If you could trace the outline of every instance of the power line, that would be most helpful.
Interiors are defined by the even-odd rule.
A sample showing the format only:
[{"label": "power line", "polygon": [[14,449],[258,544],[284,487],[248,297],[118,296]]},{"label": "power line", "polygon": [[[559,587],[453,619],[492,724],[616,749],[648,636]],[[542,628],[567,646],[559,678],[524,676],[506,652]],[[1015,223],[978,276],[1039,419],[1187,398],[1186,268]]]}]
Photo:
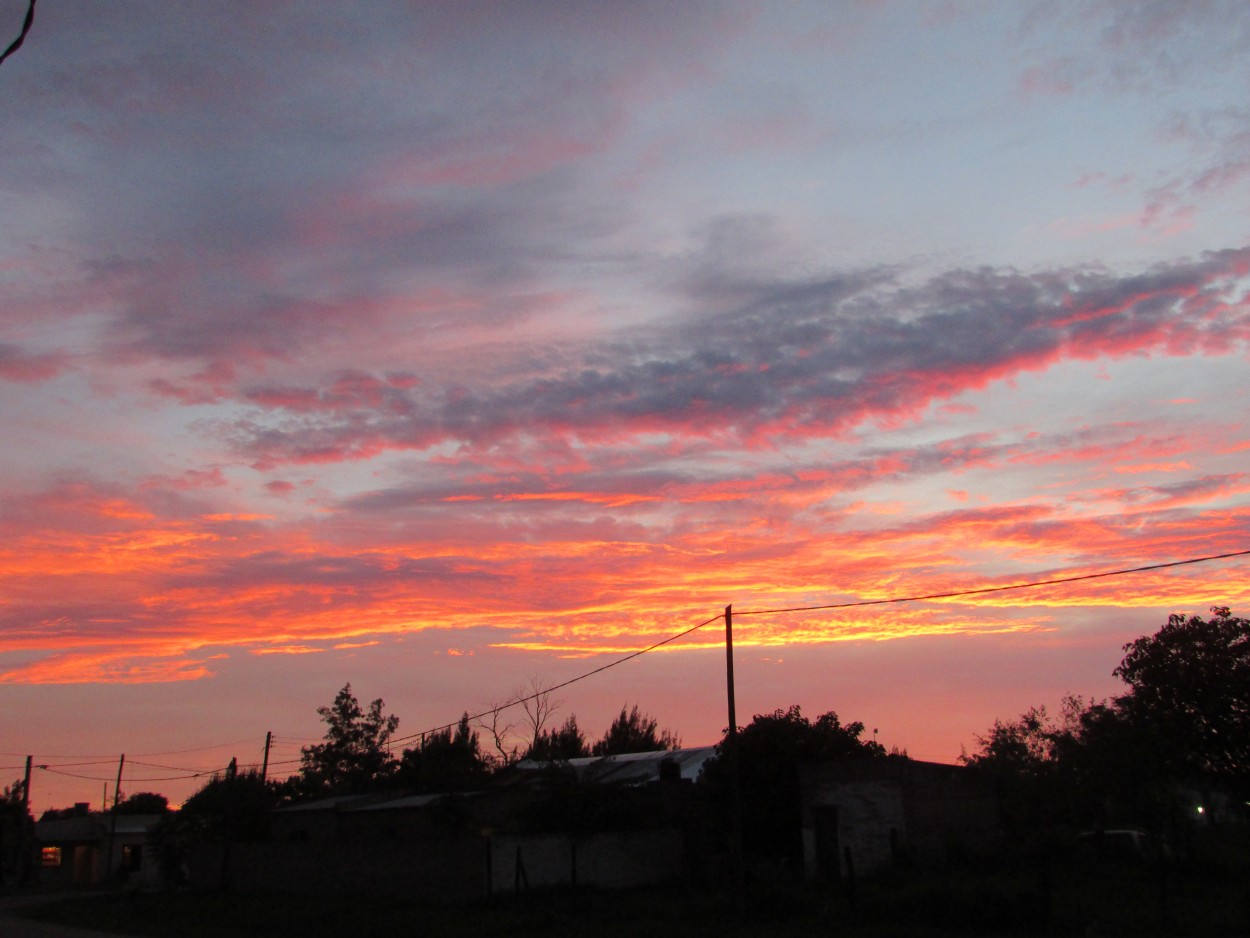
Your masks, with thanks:
[{"label": "power line", "polygon": [[[225,772],[224,768],[209,770],[182,775],[154,777],[133,777],[123,778],[123,781],[131,783],[144,783],[162,781],[194,779],[218,772]],[[47,765],[40,765],[36,767],[51,774],[87,780],[109,782],[114,780],[113,776],[102,777],[62,771]]]},{"label": "power line", "polygon": [[[253,741],[256,737],[249,736],[245,739],[230,741],[212,745],[176,750],[140,753],[135,754],[140,757],[150,757],[170,755],[178,755],[195,752],[203,752],[243,745]],[[73,759],[87,759],[96,761],[69,763],[60,763],[61,765],[72,766],[102,764],[116,764],[116,756],[110,756],[103,754],[67,754],[55,755],[47,754],[35,755],[46,760]],[[10,756],[15,757],[28,755],[27,753],[7,752],[0,752],[0,756]]]},{"label": "power line", "polygon": [[36,0],[29,0],[28,9],[19,35],[7,48],[0,56],[0,63],[1,63],[20,48],[27,36],[32,26]]},{"label": "power line", "polygon": [[[1121,569],[1036,580],[993,587],[953,590],[943,593],[932,593],[880,599],[863,599],[842,603],[830,603],[773,609],[735,610],[735,615],[776,615],[786,613],[820,612],[827,609],[843,609],[903,603],[917,603],[937,599],[955,599],[991,593],[1004,593],[1010,590],[1033,589],[1087,580],[1111,578],[1221,560],[1250,555],[1250,548],[1227,553]],[[623,664],[685,637],[723,618],[718,614],[697,624],[607,663],[559,683],[471,715],[469,720],[476,720],[522,705]],[[194,769],[161,764],[135,762],[148,767],[191,773],[160,778],[130,778],[131,782],[167,782],[180,779],[199,778],[224,771],[224,769]],[[62,769],[108,764],[105,759],[99,762],[62,763],[58,765],[42,764],[38,768],[51,773],[104,782],[112,779],[67,772]],[[138,753],[149,756],[204,752],[250,742],[250,738],[233,742],[188,749],[172,749],[157,753]],[[391,744],[403,743],[454,728],[460,720],[389,740]],[[274,736],[274,743],[281,741],[287,744],[300,744],[303,738]],[[300,763],[303,759],[288,759],[270,763],[270,767]],[[19,753],[0,753],[0,755],[19,755]]]},{"label": "power line", "polygon": [[942,599],[1016,590],[1020,590],[1101,578],[1106,578],[1250,555],[1250,549],[1235,552],[1097,573],[1076,575],[1002,586],[986,587],[932,594],[869,600],[853,601],[831,604],[749,611],[742,612],[735,610],[735,616],[766,615],[794,612],[813,611]]},{"label": "power line", "polygon": [[[640,649],[592,670],[560,683],[543,689],[532,694],[515,699],[499,706],[490,708],[467,718],[471,721],[515,707],[539,698],[631,660],[686,636],[722,618],[718,615],[644,648]],[[445,731],[457,726],[460,720],[423,732],[390,740],[391,743],[401,743],[432,733]]]},{"label": "power line", "polygon": [[[758,616],[794,612],[802,612],[944,599],[1034,588],[1101,578],[1108,578],[1250,555],[1250,549],[1117,570],[1032,581],[1001,586],[984,587],[930,594],[807,606],[747,611],[734,611],[735,616],[754,615]],[[723,618],[718,615],[674,635],[568,680],[469,717],[474,720],[523,704],[624,663],[672,642]],[[441,732],[455,727],[459,720],[424,732],[394,739],[390,743],[401,743],[435,732]]]}]

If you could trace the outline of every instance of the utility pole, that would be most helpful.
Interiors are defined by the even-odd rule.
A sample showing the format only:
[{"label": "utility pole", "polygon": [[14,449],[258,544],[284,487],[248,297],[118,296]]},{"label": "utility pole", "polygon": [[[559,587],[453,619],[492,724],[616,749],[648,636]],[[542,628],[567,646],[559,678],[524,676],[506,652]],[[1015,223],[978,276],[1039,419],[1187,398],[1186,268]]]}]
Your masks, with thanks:
[{"label": "utility pole", "polygon": [[261,780],[263,784],[267,779],[267,772],[269,761],[272,736],[272,731],[267,731],[265,740],[264,749],[263,761],[261,773]]},{"label": "utility pole", "polygon": [[25,768],[22,795],[22,810],[24,814],[28,812],[30,800],[30,789],[32,777],[33,760],[33,756],[27,754],[25,762]]},{"label": "utility pole", "polygon": [[237,778],[237,757],[232,757],[225,773],[225,793],[226,797],[220,872],[218,886],[222,891],[228,887],[230,860],[239,793],[235,782]]},{"label": "utility pole", "polygon": [[30,821],[29,809],[33,762],[33,756],[27,754],[22,791],[22,800],[19,832],[17,837],[19,854],[17,873],[19,884],[26,885],[30,882],[32,872],[33,826]]},{"label": "utility pole", "polygon": [[122,780],[125,758],[124,752],[120,757],[115,788],[113,807],[110,829],[109,844],[104,873],[105,879],[111,878],[113,871],[113,860],[115,845],[115,839],[117,823],[118,807],[120,796],[120,787]]},{"label": "utility pole", "polygon": [[743,838],[742,833],[742,806],[736,713],[732,629],[732,603],[724,608],[728,715],[727,751],[731,790],[731,841],[730,845],[731,887],[735,906],[740,913],[744,910]]}]

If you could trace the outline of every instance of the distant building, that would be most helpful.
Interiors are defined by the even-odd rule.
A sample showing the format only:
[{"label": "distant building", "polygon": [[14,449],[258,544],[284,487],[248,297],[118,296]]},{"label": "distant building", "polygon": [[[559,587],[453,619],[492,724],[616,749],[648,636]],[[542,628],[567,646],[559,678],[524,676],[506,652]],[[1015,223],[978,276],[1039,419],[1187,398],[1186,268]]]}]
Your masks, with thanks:
[{"label": "distant building", "polygon": [[532,888],[564,886],[629,887],[684,880],[690,873],[685,824],[689,788],[714,748],[706,748],[587,758],[551,763],[524,761],[480,791],[451,794],[416,794],[399,791],[333,797],[287,806],[273,811],[268,839],[234,843],[224,858],[219,844],[197,852],[190,865],[193,885],[217,886],[223,877],[236,887],[324,893],[390,895],[440,902],[473,901]]},{"label": "distant building", "polygon": [[90,885],[120,881],[155,886],[160,881],[160,865],[152,835],[153,830],[164,816],[158,814],[114,815],[89,811],[84,803],[73,816],[38,821],[35,825],[37,881],[46,885]]},{"label": "distant building", "polygon": [[960,766],[891,758],[848,760],[805,766],[801,774],[804,869],[807,879],[843,877],[849,872],[848,861],[858,875],[901,864],[938,865],[961,857],[987,854],[1002,844],[1002,835],[997,797],[992,780]]},{"label": "distant building", "polygon": [[518,762],[515,768],[522,772],[544,771],[554,765],[570,768],[580,781],[598,784],[644,785],[668,779],[696,782],[704,763],[715,756],[715,746],[682,749],[575,758],[554,763],[529,759]]}]

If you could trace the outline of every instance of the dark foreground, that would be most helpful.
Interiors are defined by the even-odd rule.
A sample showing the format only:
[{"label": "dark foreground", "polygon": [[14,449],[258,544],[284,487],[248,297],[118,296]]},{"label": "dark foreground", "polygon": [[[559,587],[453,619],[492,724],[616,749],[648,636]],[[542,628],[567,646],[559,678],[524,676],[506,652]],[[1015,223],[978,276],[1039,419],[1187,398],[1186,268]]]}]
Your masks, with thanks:
[{"label": "dark foreground", "polygon": [[832,887],[757,886],[746,895],[740,909],[726,898],[677,888],[624,892],[540,893],[469,908],[430,908],[389,900],[274,895],[129,893],[60,898],[19,911],[40,920],[129,935],[222,938],[229,936],[297,936],[301,938],[339,938],[354,934],[434,936],[587,936],[606,938],[660,934],[688,936],[845,936],[849,938],[959,936],[1223,936],[1250,934],[1250,874],[1139,867],[1109,869],[1073,866],[1049,870],[979,871],[893,875],[860,883],[852,896],[845,883]]}]

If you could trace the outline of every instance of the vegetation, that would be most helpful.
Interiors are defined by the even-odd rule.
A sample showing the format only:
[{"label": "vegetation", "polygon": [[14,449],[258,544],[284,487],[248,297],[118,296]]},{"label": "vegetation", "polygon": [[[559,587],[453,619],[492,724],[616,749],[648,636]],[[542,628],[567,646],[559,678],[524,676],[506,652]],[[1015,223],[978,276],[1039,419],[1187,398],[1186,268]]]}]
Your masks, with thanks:
[{"label": "vegetation", "polygon": [[141,792],[129,796],[120,802],[113,808],[114,812],[120,815],[160,814],[165,814],[169,812],[168,798],[158,793],[150,792]]},{"label": "vegetation", "polygon": [[977,737],[978,749],[961,761],[998,779],[1009,833],[1024,839],[1050,838],[1079,829],[1138,826],[1161,833],[1174,834],[1180,794],[1186,788],[1221,793],[1240,805],[1250,793],[1250,620],[1233,617],[1226,607],[1213,607],[1211,619],[1172,615],[1161,631],[1126,644],[1124,660],[1112,672],[1127,683],[1127,693],[1102,702],[1066,697],[1059,719],[1052,719],[1044,707],[1034,707],[1014,721],[996,721],[986,735]]},{"label": "vegetation", "polygon": [[399,766],[396,780],[402,787],[416,791],[433,793],[466,791],[480,785],[489,776],[490,765],[483,755],[477,733],[470,726],[468,715],[464,713],[454,731],[450,728],[428,734],[416,747],[404,750]]},{"label": "vegetation", "polygon": [[[772,860],[782,860],[797,868],[801,864],[800,769],[804,763],[852,758],[885,758],[885,749],[874,741],[859,739],[865,728],[862,722],[842,724],[837,714],[831,710],[811,722],[796,704],[787,709],[757,716],[737,733],[739,772],[743,810],[743,846],[748,856]],[[728,734],[717,747],[716,757],[705,764],[701,781],[705,793],[722,815],[729,809],[731,784]]]},{"label": "vegetation", "polygon": [[526,759],[554,762],[590,756],[591,751],[574,715],[570,715],[559,729],[540,730],[533,740],[525,755]]},{"label": "vegetation", "polygon": [[636,704],[627,712],[623,705],[620,713],[609,726],[603,737],[592,746],[591,754],[595,756],[608,756],[632,753],[671,750],[679,748],[680,740],[669,730],[658,731],[658,721],[641,711]]},{"label": "vegetation", "polygon": [[[1229,819],[1241,819],[1250,753],[1250,622],[1216,606],[1210,618],[1172,616],[1161,631],[1129,643],[1114,673],[1125,682],[1125,693],[1101,702],[1068,696],[1055,716],[1041,706],[992,725],[963,763],[994,778],[1009,844],[989,862],[970,856],[939,871],[898,867],[861,882],[804,886],[796,875],[802,858],[799,785],[805,764],[896,758],[864,735],[863,722],[843,723],[832,710],[811,721],[797,706],[756,716],[736,734],[744,845],[749,860],[745,914],[734,911],[714,874],[703,879],[707,893],[688,887],[628,894],[585,891],[533,895],[530,902],[500,901],[490,907],[435,909],[395,901],[271,896],[108,896],[38,912],[44,917],[136,934],[269,935],[385,931],[435,934],[581,935],[591,925],[604,935],[649,933],[791,935],[825,932],[847,935],[1218,935],[1247,932],[1250,900],[1241,865],[1250,841],[1245,824],[1194,825],[1177,816],[1182,792],[1228,795]],[[270,809],[287,799],[392,787],[449,793],[479,786],[507,762],[485,755],[468,715],[393,758],[388,747],[398,722],[379,699],[363,709],[346,684],[331,706],[318,709],[327,727],[325,742],[305,748],[301,772],[282,784],[231,771],[210,781],[165,822],[162,833],[171,865],[179,863],[179,847],[195,841],[220,843],[266,836]],[[731,787],[729,736],[722,740],[694,792],[665,786],[619,789],[590,784],[559,762],[585,755],[675,749],[677,738],[636,706],[622,710],[602,738],[590,746],[572,714],[554,729],[544,725],[555,706],[532,707],[528,756],[554,763],[541,779],[543,795],[522,808],[519,830],[583,833],[685,823],[688,837],[710,869],[725,852]],[[1171,849],[1114,860],[1079,846],[1076,833],[1132,826],[1164,835]],[[163,797],[144,792],[126,799],[118,811],[160,807]],[[8,814],[20,808],[20,787],[9,786],[0,801]]]},{"label": "vegetation", "polygon": [[395,774],[397,762],[390,754],[387,744],[399,723],[399,717],[383,714],[384,702],[380,698],[373,701],[366,710],[361,708],[348,683],[340,690],[331,706],[318,708],[318,713],[327,726],[324,742],[302,748],[302,762],[297,787],[301,794],[321,796],[370,790],[384,785]]}]

